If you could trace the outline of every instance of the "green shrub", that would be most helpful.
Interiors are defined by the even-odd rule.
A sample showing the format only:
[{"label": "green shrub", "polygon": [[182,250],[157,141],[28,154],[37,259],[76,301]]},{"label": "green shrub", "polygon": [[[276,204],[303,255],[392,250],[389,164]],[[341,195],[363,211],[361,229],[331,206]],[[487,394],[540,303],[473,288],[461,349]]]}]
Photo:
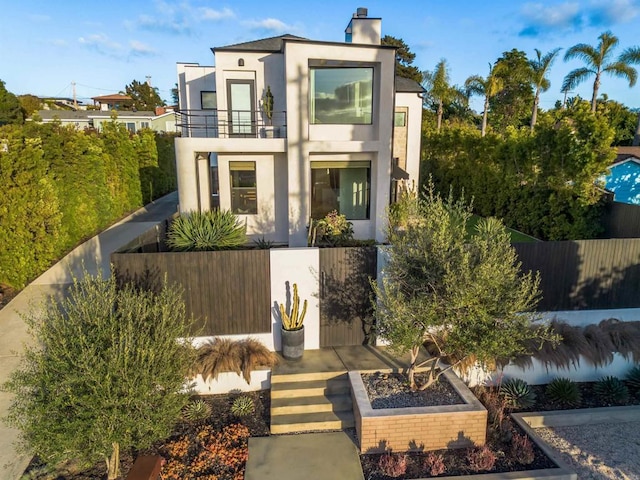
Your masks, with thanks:
[{"label": "green shrub", "polygon": [[607,405],[621,405],[626,403],[629,398],[629,391],[625,384],[618,378],[611,376],[606,376],[597,382],[594,388],[594,392],[599,400]]},{"label": "green shrub", "polygon": [[238,417],[242,417],[250,415],[255,412],[255,405],[252,398],[246,395],[241,395],[234,400],[231,407],[231,411],[234,415]]},{"label": "green shrub", "polygon": [[516,378],[506,381],[500,388],[500,392],[504,399],[506,400],[509,407],[515,409],[525,409],[534,405],[536,400],[536,396],[529,385],[523,380]]},{"label": "green shrub", "polygon": [[631,389],[636,392],[640,391],[640,366],[636,366],[632,368],[627,374],[625,379]]},{"label": "green shrub", "polygon": [[321,219],[313,222],[310,231],[311,238],[309,243],[314,246],[316,243],[323,244],[327,244],[331,246],[337,246],[344,245],[353,239],[353,224],[347,220],[345,215],[338,214],[337,210],[334,210]]},{"label": "green shrub", "polygon": [[266,240],[264,236],[260,237],[262,238],[256,239],[253,242],[258,249],[270,249],[274,246],[274,242],[269,240]]},{"label": "green shrub", "polygon": [[189,422],[193,423],[197,423],[202,422],[209,418],[212,413],[212,409],[210,405],[205,401],[201,399],[198,399],[193,401],[186,405],[182,412],[183,418]]},{"label": "green shrub", "polygon": [[31,453],[51,464],[73,459],[84,465],[90,465],[107,460],[109,480],[118,477],[120,449],[143,449],[168,436],[188,399],[183,384],[192,360],[192,350],[176,339],[188,337],[189,327],[179,288],[165,284],[159,293],[143,291],[126,284],[119,289],[114,274],[105,280],[83,272],[84,280],[75,282],[69,293],[59,304],[51,300],[25,319],[35,337],[26,350],[21,364],[3,387],[13,394],[8,419],[10,425],[21,430],[21,444]]},{"label": "green shrub", "polygon": [[205,251],[226,250],[238,248],[247,242],[246,227],[231,211],[213,210],[202,212],[195,211],[183,214],[176,218],[169,227],[167,235],[167,246],[176,251]]},{"label": "green shrub", "polygon": [[563,406],[575,408],[580,406],[582,399],[580,390],[577,384],[569,379],[565,378],[556,378],[546,386],[546,394],[551,401]]}]

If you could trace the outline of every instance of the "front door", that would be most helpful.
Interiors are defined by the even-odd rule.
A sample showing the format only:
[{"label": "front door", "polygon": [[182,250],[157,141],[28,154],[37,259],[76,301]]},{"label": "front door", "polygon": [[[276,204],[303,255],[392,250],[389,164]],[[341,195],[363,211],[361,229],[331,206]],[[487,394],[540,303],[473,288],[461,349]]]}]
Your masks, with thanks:
[{"label": "front door", "polygon": [[376,247],[337,247],[337,248],[319,248],[320,286],[320,347],[351,345],[375,345],[371,284],[370,278],[376,278],[377,258]]},{"label": "front door", "polygon": [[228,114],[229,132],[229,136],[234,137],[256,137],[255,114],[255,86],[253,80],[228,80],[227,83],[229,111]]}]

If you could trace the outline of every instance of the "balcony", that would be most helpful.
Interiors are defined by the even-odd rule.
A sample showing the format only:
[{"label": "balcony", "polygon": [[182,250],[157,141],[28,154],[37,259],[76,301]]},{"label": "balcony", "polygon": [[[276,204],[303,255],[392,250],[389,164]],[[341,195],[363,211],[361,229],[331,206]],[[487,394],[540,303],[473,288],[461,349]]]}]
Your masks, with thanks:
[{"label": "balcony", "polygon": [[219,110],[181,110],[177,127],[183,137],[202,138],[286,138],[286,112],[273,112],[272,119],[268,119],[263,111],[241,111],[235,110],[231,111]]}]

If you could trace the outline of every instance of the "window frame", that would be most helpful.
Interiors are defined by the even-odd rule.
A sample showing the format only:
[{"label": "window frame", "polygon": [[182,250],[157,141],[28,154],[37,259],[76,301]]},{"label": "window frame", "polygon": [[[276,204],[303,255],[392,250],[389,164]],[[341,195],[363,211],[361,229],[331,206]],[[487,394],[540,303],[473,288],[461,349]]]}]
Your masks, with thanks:
[{"label": "window frame", "polygon": [[[314,126],[319,125],[360,125],[369,126],[373,125],[374,121],[375,76],[376,70],[373,65],[360,65],[338,66],[327,66],[313,65],[309,67],[309,124]],[[315,102],[315,91],[313,87],[314,80],[312,80],[313,73],[314,71],[343,70],[354,70],[354,69],[371,71],[371,93],[370,116],[369,122],[348,123],[344,122],[317,122],[315,119],[316,115],[312,115],[312,111],[316,111]]]},{"label": "window frame", "polygon": [[[354,218],[346,217],[350,221],[371,221],[371,206],[372,200],[371,196],[372,188],[371,180],[372,164],[371,160],[338,160],[334,161],[330,160],[314,160],[310,162],[310,178],[309,209],[312,216],[314,192],[313,170],[329,169],[342,170],[346,170],[352,168],[366,168],[366,203],[365,218]],[[324,217],[326,214],[318,218],[312,217],[316,220]],[[344,212],[338,211],[339,214],[344,214]]]},{"label": "window frame", "polygon": [[[394,112],[394,128],[401,128],[406,127],[407,112],[404,110],[398,110]],[[398,125],[396,120],[398,115],[402,115],[402,124]]]},{"label": "window frame", "polygon": [[[256,161],[239,160],[237,161],[229,161],[230,209],[235,215],[258,215],[258,210],[257,165]],[[234,191],[248,191],[253,189],[255,197],[253,201],[255,203],[250,210],[245,212],[238,208],[234,204]],[[254,187],[248,187],[234,186],[234,179],[233,172],[236,171],[252,171],[254,175]]]},{"label": "window frame", "polygon": [[[200,94],[201,106],[201,110],[217,110],[217,91],[201,91]],[[213,94],[215,99],[214,103],[216,103],[214,107],[209,106],[205,106],[205,94]],[[207,100],[208,103],[211,100]]]}]

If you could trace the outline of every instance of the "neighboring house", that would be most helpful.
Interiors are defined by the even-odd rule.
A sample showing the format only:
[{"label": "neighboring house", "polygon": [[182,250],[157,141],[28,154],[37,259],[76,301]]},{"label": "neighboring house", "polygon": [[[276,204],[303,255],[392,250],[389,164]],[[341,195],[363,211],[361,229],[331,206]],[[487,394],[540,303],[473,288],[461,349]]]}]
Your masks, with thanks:
[{"label": "neighboring house", "polygon": [[614,193],[614,200],[617,202],[640,205],[640,147],[617,147],[617,156],[614,162],[609,168],[610,172],[603,179],[605,188]]},{"label": "neighboring house", "polygon": [[103,123],[112,121],[112,114],[116,113],[116,121],[125,124],[128,130],[133,133],[143,128],[149,128],[155,131],[162,132],[176,132],[177,113],[172,110],[168,110],[163,107],[158,107],[155,112],[151,111],[119,111],[115,112],[90,110],[86,111],[44,110],[39,111],[37,115],[41,118],[43,123],[58,121],[64,125],[74,125],[77,129],[92,128],[101,129]]},{"label": "neighboring house", "polygon": [[[399,185],[416,185],[418,180],[423,88],[415,82],[395,77],[395,48],[381,45],[381,18],[368,18],[366,9],[359,9],[346,28],[346,43],[315,41],[288,35],[214,48],[215,67],[189,63],[177,64],[182,137],[176,139],[179,199],[181,212],[217,208],[230,209],[247,223],[248,234],[292,246],[306,246],[309,218],[320,218],[333,210],[346,215],[353,225],[356,238],[383,241],[387,208]],[[273,112],[269,117],[266,99],[267,89],[273,94]]]},{"label": "neighboring house", "polygon": [[119,110],[123,108],[123,107],[127,107],[133,104],[133,99],[129,95],[119,94],[111,94],[107,95],[99,96],[90,98],[94,101],[94,105],[98,107],[102,111]]}]

